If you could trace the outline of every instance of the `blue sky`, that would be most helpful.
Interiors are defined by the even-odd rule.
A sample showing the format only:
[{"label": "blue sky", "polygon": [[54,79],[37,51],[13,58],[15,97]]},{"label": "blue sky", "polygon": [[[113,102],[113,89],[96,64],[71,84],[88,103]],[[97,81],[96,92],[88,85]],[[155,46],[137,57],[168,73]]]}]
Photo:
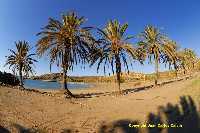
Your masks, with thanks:
[{"label": "blue sky", "polygon": [[[1,0],[0,5],[0,71],[9,71],[7,67],[2,67],[5,63],[5,57],[8,53],[8,49],[14,48],[14,42],[18,40],[26,40],[34,47],[38,38],[36,35],[45,24],[47,24],[49,17],[60,19],[60,15],[68,11],[76,11],[81,16],[85,16],[87,19],[86,25],[91,26],[97,26],[102,28],[109,19],[118,19],[122,23],[128,22],[129,26],[127,34],[136,35],[142,31],[147,24],[151,24],[162,29],[162,31],[172,39],[178,42],[182,48],[188,47],[193,48],[200,56],[200,50],[199,46],[200,42],[200,7],[199,9],[200,1],[196,0],[125,0]],[[89,68],[88,66],[84,69],[77,65],[72,73],[71,71],[69,75],[103,75],[102,71],[98,74],[95,67]],[[49,67],[48,58],[44,56],[36,65],[36,69],[37,74],[49,73]],[[142,66],[135,62],[132,71],[148,73],[154,71],[154,65],[147,65]],[[54,66],[51,72],[56,72],[60,70]],[[163,65],[160,70],[164,70]]]}]

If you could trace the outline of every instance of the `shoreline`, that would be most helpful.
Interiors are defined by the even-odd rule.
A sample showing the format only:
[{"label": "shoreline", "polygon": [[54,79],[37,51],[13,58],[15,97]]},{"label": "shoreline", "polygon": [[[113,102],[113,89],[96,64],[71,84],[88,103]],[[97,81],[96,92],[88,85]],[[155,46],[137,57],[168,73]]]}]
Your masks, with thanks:
[{"label": "shoreline", "polygon": [[[91,96],[95,94],[99,94],[99,96],[112,95],[118,92],[118,87],[115,82],[111,82],[109,83],[94,83],[93,82],[92,87],[84,88],[78,88],[68,89],[75,95],[91,95]],[[143,89],[141,88],[146,89],[152,88],[154,87],[154,83],[149,81],[145,82],[146,81],[140,81],[138,82],[129,82],[121,83],[122,91],[122,92],[126,94],[131,93],[138,90]],[[61,95],[64,96],[63,89],[61,88],[55,89],[51,89],[33,88],[28,88],[24,90],[26,91],[39,92],[40,94],[44,94],[56,96],[57,94],[60,98]],[[196,77],[194,75],[192,76],[187,76],[180,78],[174,79],[168,80],[170,79],[160,80],[159,85],[160,86],[167,85],[175,82],[179,82],[183,80],[187,80],[188,79]],[[111,86],[111,88],[108,88],[108,86]]]}]

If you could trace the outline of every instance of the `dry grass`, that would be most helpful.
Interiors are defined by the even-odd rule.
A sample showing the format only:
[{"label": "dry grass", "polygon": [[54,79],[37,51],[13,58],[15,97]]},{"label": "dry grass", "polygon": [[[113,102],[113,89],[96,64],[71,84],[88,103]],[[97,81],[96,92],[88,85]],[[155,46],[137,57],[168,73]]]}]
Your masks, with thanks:
[{"label": "dry grass", "polygon": [[195,79],[190,85],[189,85],[184,88],[182,93],[185,95],[190,95],[195,101],[197,105],[200,105],[200,78]]}]

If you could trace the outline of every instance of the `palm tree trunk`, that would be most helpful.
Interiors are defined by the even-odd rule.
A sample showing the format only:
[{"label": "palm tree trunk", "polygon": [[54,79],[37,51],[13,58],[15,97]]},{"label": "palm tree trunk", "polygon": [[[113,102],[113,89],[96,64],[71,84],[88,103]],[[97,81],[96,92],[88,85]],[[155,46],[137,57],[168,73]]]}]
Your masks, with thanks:
[{"label": "palm tree trunk", "polygon": [[121,73],[117,72],[117,79],[118,85],[119,93],[121,93],[120,82],[121,78],[120,80],[120,74]]},{"label": "palm tree trunk", "polygon": [[19,74],[20,86],[23,87],[23,83],[22,70],[22,66],[20,66],[19,70]]},{"label": "palm tree trunk", "polygon": [[118,55],[115,56],[116,60],[116,71],[118,86],[119,92],[121,95],[121,88],[120,87],[121,79],[120,75],[121,77],[121,64],[120,59]]},{"label": "palm tree trunk", "polygon": [[158,84],[159,72],[158,68],[159,69],[158,59],[155,59],[155,74],[156,72],[155,79],[155,86],[159,85]]},{"label": "palm tree trunk", "polygon": [[179,71],[175,70],[175,75],[177,79],[178,77],[178,72]]},{"label": "palm tree trunk", "polygon": [[174,64],[175,72],[176,79],[178,76],[178,68],[176,64]]},{"label": "palm tree trunk", "polygon": [[184,65],[183,68],[184,76],[186,73],[186,69]]},{"label": "palm tree trunk", "polygon": [[62,87],[65,91],[68,96],[73,97],[75,96],[69,91],[67,84],[67,73],[66,75],[67,72],[64,68],[63,70],[63,85],[62,83],[63,86]]},{"label": "palm tree trunk", "polygon": [[192,68],[193,66],[192,71],[193,73],[195,70],[195,65],[196,64],[192,63]]}]

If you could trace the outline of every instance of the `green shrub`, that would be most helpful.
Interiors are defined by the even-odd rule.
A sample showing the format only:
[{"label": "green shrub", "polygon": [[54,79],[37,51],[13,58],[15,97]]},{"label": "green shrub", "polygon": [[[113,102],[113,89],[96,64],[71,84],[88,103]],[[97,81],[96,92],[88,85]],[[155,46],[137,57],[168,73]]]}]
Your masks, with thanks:
[{"label": "green shrub", "polygon": [[0,70],[0,85],[5,84],[6,85],[10,85],[14,86],[19,85],[19,79],[17,77],[10,73],[2,72]]}]

